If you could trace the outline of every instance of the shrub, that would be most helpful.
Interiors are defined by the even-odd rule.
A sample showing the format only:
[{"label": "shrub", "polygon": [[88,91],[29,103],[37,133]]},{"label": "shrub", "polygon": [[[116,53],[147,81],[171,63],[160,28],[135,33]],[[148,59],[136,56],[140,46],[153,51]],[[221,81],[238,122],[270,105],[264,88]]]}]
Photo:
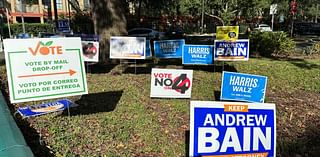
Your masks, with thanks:
[{"label": "shrub", "polygon": [[257,54],[263,56],[282,55],[286,56],[291,55],[294,51],[295,47],[295,43],[292,39],[288,37],[287,33],[283,32],[253,32],[253,33],[249,35],[250,42],[250,46],[251,54]]},{"label": "shrub", "polygon": [[304,54],[309,55],[320,55],[320,41],[313,43],[313,45],[306,48],[306,51],[305,49]]},{"label": "shrub", "polygon": [[[46,32],[53,33],[54,31],[54,26],[52,24],[48,24],[32,23],[25,23],[25,29],[26,33],[33,34],[31,35],[37,36],[39,32]],[[10,25],[11,33],[14,36],[20,33],[23,33],[23,28],[21,23],[16,23],[18,24],[12,24]],[[7,25],[4,29],[4,31],[5,37],[9,37],[8,29]]]}]

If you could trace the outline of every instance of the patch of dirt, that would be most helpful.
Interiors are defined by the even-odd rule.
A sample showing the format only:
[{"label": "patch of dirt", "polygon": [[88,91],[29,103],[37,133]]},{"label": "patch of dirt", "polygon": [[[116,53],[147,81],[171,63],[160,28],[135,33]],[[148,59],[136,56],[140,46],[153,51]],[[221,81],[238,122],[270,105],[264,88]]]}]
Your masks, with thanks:
[{"label": "patch of dirt", "polygon": [[297,90],[293,92],[281,91],[271,91],[267,94],[268,102],[272,102],[276,104],[277,114],[277,148],[278,156],[284,157],[291,156],[318,156],[320,153],[320,93]]}]

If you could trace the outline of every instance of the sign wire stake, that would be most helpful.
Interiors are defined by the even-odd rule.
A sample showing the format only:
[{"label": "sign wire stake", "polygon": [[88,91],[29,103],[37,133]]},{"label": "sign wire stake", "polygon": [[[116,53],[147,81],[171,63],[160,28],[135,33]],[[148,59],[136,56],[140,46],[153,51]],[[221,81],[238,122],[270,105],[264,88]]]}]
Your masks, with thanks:
[{"label": "sign wire stake", "polygon": [[222,71],[221,72],[225,71],[224,70],[224,67],[225,63],[226,62],[222,61]]},{"label": "sign wire stake", "polygon": [[136,58],[134,64],[135,62],[135,76],[137,74],[136,70],[137,72],[137,65]]},{"label": "sign wire stake", "polygon": [[[39,130],[40,128],[39,133],[39,143],[40,145],[44,145],[43,137],[42,136],[42,132],[43,126],[41,125],[45,122],[41,122],[40,126]],[[35,101],[33,101],[33,107],[35,105]],[[42,101],[42,103],[43,103],[43,102]]]},{"label": "sign wire stake", "polygon": [[90,73],[90,71],[88,63],[86,63],[87,71],[87,73]]},{"label": "sign wire stake", "polygon": [[[70,121],[70,105],[72,104],[68,104],[67,109],[69,119]],[[65,99],[67,99],[66,97]]]}]

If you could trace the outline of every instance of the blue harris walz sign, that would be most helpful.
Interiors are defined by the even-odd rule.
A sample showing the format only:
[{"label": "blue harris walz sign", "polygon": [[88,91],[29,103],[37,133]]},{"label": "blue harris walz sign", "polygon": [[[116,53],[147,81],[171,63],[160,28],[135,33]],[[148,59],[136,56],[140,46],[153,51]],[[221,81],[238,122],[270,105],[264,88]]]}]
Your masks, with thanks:
[{"label": "blue harris walz sign", "polygon": [[252,102],[258,102],[263,103],[265,98],[266,89],[267,83],[267,77],[263,76],[246,74],[241,73],[229,72],[223,71],[221,90],[221,94],[220,99],[223,100],[234,100]]},{"label": "blue harris walz sign", "polygon": [[213,46],[211,45],[185,45],[183,51],[183,64],[211,64],[213,63],[213,59],[212,55],[213,51]]},{"label": "blue harris walz sign", "polygon": [[276,157],[276,119],[275,104],[274,104],[227,102],[194,101],[193,101],[191,101],[190,114],[190,135],[189,156],[198,157],[203,156],[220,157]]},{"label": "blue harris walz sign", "polygon": [[217,61],[248,61],[249,57],[249,40],[247,39],[241,39],[234,41],[216,40],[215,41],[214,56],[214,60]]},{"label": "blue harris walz sign", "polygon": [[155,57],[158,58],[181,58],[182,56],[183,47],[185,43],[185,40],[183,39],[179,39],[181,40],[168,40],[154,41],[154,47]]}]

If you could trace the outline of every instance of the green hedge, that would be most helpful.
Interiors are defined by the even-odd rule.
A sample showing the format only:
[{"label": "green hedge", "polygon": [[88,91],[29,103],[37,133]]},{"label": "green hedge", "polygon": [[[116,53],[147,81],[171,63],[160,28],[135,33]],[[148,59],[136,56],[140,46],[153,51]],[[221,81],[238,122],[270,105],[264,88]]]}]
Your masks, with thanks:
[{"label": "green hedge", "polygon": [[[32,23],[25,23],[25,29],[26,33],[29,33],[30,35],[37,36],[39,32],[48,32],[53,33],[54,31],[54,26],[52,24],[48,24]],[[10,27],[12,36],[14,36],[20,33],[23,33],[23,28],[21,23],[16,23],[18,24],[11,24]],[[9,36],[8,26],[6,24],[3,29],[3,33],[5,38],[8,38]]]},{"label": "green hedge", "polygon": [[287,33],[283,32],[254,32],[249,35],[250,43],[250,52],[255,53],[262,56],[266,56],[268,57],[274,55],[283,55],[287,56],[292,54],[293,53],[294,53],[295,46],[295,42],[289,37]]}]

